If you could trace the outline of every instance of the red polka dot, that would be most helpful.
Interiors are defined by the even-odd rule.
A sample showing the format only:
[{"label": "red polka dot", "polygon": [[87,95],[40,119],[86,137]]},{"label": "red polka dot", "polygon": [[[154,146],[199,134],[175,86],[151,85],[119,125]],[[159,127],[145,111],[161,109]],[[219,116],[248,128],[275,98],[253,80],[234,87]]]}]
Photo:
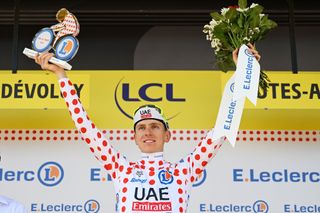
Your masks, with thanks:
[{"label": "red polka dot", "polygon": [[183,174],[185,174],[186,176],[187,172],[187,169],[186,168],[182,170]]},{"label": "red polka dot", "polygon": [[107,160],[107,156],[106,155],[102,155],[101,158],[104,162],[105,161]]},{"label": "red polka dot", "polygon": [[179,203],[183,203],[183,198],[180,197],[179,199]]},{"label": "red polka dot", "polygon": [[102,143],[105,148],[108,144],[106,140],[105,139]]},{"label": "red polka dot", "polygon": [[60,87],[63,88],[65,87],[65,82],[60,82]]},{"label": "red polka dot", "polygon": [[183,191],[180,187],[178,190],[179,195],[180,194],[184,193],[183,192]]},{"label": "red polka dot", "polygon": [[63,92],[63,97],[66,98],[67,97],[67,93],[65,92]]},{"label": "red polka dot", "polygon": [[78,114],[80,111],[80,109],[78,107],[74,109],[74,113]]},{"label": "red polka dot", "polygon": [[207,142],[208,145],[211,145],[212,144],[212,140],[210,139],[208,139]]},{"label": "red polka dot", "polygon": [[206,161],[204,161],[200,164],[204,167],[206,166],[208,162]]},{"label": "red polka dot", "polygon": [[149,174],[149,176],[154,176],[155,174],[155,172],[154,171],[150,171]]},{"label": "red polka dot", "polygon": [[90,144],[91,142],[89,138],[86,138],[85,140],[87,144]]},{"label": "red polka dot", "polygon": [[180,212],[184,212],[184,211],[183,207],[180,207],[179,210]]},{"label": "red polka dot", "polygon": [[122,197],[122,202],[126,202],[126,197]]},{"label": "red polka dot", "polygon": [[203,170],[199,168],[196,169],[196,174],[201,174]]},{"label": "red polka dot", "polygon": [[182,183],[182,182],[179,178],[177,181],[177,184],[181,185]]},{"label": "red polka dot", "polygon": [[104,168],[107,170],[111,170],[112,168],[112,164],[107,164],[103,166],[105,167]]},{"label": "red polka dot", "polygon": [[122,190],[123,193],[126,193],[127,191],[127,187],[124,187]]},{"label": "red polka dot", "polygon": [[83,127],[79,130],[83,133],[86,133],[87,129]]},{"label": "red polka dot", "polygon": [[76,91],[74,90],[72,90],[70,91],[71,95],[75,95],[76,93]]},{"label": "red polka dot", "polygon": [[72,85],[72,84],[70,80],[68,80],[68,83],[71,87]]},{"label": "red polka dot", "polygon": [[116,173],[114,171],[112,174],[113,179],[116,179]]},{"label": "red polka dot", "polygon": [[78,104],[78,100],[77,99],[73,99],[72,103],[73,105],[77,105]]},{"label": "red polka dot", "polygon": [[175,169],[174,171],[174,175],[177,176],[179,176],[179,172],[180,173],[178,169]]},{"label": "red polka dot", "polygon": [[196,160],[199,160],[200,159],[200,155],[198,154],[196,154],[195,157]]},{"label": "red polka dot", "polygon": [[98,139],[99,138],[101,138],[101,133],[99,131],[97,134]]},{"label": "red polka dot", "polygon": [[201,150],[201,152],[205,153],[207,149],[205,148],[207,147],[202,147]]},{"label": "red polka dot", "polygon": [[123,183],[125,183],[125,184],[129,181],[128,178],[124,178]]},{"label": "red polka dot", "polygon": [[149,181],[150,186],[151,185],[154,185],[155,183],[155,179],[154,181],[153,179]]},{"label": "red polka dot", "polygon": [[126,210],[126,207],[124,205],[121,210],[123,212],[127,211]]}]

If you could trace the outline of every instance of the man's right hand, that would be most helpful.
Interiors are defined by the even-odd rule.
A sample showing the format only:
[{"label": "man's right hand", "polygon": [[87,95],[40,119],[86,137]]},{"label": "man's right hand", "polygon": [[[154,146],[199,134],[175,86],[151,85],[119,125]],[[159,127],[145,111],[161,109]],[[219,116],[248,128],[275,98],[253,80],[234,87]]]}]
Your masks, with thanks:
[{"label": "man's right hand", "polygon": [[43,70],[47,70],[53,73],[55,73],[58,79],[67,78],[65,70],[63,68],[51,63],[49,63],[49,59],[50,60],[52,56],[53,58],[53,53],[49,53],[45,52],[47,53],[38,54],[35,58],[35,62],[40,65]]}]

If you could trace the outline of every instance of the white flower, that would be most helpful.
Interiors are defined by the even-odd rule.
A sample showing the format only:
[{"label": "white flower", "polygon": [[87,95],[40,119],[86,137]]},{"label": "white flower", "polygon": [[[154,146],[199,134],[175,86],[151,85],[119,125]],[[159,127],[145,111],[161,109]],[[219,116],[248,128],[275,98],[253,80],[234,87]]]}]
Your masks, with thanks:
[{"label": "white flower", "polygon": [[221,11],[221,15],[224,16],[225,16],[225,15],[229,10],[229,8],[222,8]]},{"label": "white flower", "polygon": [[240,12],[245,12],[249,10],[249,8],[241,9],[243,8],[237,8],[236,10]]},{"label": "white flower", "polygon": [[256,26],[253,30],[258,33],[259,31],[260,33],[260,29],[257,27]]},{"label": "white flower", "polygon": [[210,26],[209,25],[205,25],[203,31],[204,33],[208,33],[210,30]]},{"label": "white flower", "polygon": [[211,47],[216,49],[216,51],[219,51],[220,49],[221,43],[219,39],[215,38],[213,40],[212,38]]},{"label": "white flower", "polygon": [[258,6],[258,4],[252,3],[250,7],[250,8],[254,8],[254,7]]},{"label": "white flower", "polygon": [[218,22],[214,19],[212,19],[209,24],[210,24],[210,26],[214,28],[214,27],[218,25],[221,21],[218,21]]},{"label": "white flower", "polygon": [[249,41],[251,40],[247,37],[245,37],[244,36],[243,41]]},{"label": "white flower", "polygon": [[264,14],[259,14],[260,19],[264,17],[266,15]]}]

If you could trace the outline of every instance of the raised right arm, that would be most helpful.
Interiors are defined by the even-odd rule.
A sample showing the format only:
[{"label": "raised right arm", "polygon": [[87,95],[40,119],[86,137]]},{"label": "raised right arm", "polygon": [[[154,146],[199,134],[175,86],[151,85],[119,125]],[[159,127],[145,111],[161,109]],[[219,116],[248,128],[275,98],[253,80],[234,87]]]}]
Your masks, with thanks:
[{"label": "raised right arm", "polygon": [[41,65],[42,69],[48,70],[56,74],[56,75],[59,80],[60,89],[69,110],[71,116],[77,128],[81,134],[84,140],[89,146],[90,150],[94,155],[102,164],[104,168],[108,171],[111,176],[115,179],[119,173],[123,172],[127,164],[126,160],[119,152],[115,150],[112,146],[105,138],[102,133],[89,118],[81,103],[77,93],[71,82],[67,77],[66,73],[64,69],[53,64],[48,63],[48,60],[52,57],[52,53],[46,53],[38,57],[34,60]]}]

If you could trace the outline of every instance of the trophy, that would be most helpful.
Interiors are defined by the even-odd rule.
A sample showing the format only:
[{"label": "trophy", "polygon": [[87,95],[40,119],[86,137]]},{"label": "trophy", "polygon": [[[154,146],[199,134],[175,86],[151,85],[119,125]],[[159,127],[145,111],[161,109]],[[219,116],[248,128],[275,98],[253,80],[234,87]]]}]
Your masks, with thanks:
[{"label": "trophy", "polygon": [[54,56],[48,61],[50,62],[64,68],[64,69],[71,70],[72,66],[68,63],[76,54],[78,50],[79,46],[79,42],[76,36],[78,35],[80,30],[80,26],[75,16],[66,9],[62,8],[56,13],[56,18],[59,23],[50,27],[43,28],[37,32],[32,41],[32,49],[26,48],[24,49],[23,53],[30,58],[34,58],[38,54],[45,52],[53,52]]}]

